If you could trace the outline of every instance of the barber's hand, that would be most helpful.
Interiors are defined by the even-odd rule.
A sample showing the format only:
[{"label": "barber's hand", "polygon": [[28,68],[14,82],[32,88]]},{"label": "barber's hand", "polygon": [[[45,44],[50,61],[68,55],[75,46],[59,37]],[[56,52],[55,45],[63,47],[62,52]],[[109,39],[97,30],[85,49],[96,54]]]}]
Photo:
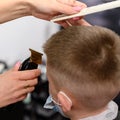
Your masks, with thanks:
[{"label": "barber's hand", "polygon": [[82,9],[86,7],[86,5],[85,4],[75,0],[31,0],[31,6],[30,11],[31,9],[31,15],[32,15],[38,18],[46,20],[49,20],[56,15],[63,14],[61,13],[68,14],[73,14],[78,12]]},{"label": "barber's hand", "polygon": [[18,71],[18,70],[20,66],[20,65],[18,62],[14,67],[14,68],[0,75],[0,107],[4,107],[5,106],[22,100],[26,98],[27,94],[33,91],[35,87],[36,84],[38,83],[37,78],[40,74],[40,70],[36,69],[34,70]]}]

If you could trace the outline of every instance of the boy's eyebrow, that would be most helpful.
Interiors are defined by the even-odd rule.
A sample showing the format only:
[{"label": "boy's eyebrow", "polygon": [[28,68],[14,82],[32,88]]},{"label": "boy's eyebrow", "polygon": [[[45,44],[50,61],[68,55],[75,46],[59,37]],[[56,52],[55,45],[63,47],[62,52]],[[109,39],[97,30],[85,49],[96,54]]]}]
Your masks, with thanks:
[{"label": "boy's eyebrow", "polygon": [[115,0],[117,1],[114,1],[106,3],[101,4],[94,6],[88,7],[83,9],[78,13],[70,15],[66,15],[64,14],[53,17],[51,20],[53,22],[64,20],[69,19],[75,17],[85,16],[86,15],[95,13],[107,10],[110,10],[111,9],[120,7],[120,0]]}]

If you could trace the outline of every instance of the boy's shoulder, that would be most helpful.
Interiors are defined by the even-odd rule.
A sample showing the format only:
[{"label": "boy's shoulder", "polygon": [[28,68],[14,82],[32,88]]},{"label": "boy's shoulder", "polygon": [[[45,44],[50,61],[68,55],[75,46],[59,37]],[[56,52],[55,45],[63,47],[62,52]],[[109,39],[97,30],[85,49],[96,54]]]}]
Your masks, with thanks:
[{"label": "boy's shoulder", "polygon": [[120,120],[120,112],[119,110],[117,118],[113,120]]}]

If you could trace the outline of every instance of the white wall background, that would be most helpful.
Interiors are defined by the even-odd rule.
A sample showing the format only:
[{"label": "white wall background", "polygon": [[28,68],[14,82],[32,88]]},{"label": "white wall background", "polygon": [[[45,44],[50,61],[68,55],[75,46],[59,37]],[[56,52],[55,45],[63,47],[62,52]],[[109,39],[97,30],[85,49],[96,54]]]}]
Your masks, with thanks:
[{"label": "white wall background", "polygon": [[31,48],[39,52],[42,52],[42,46],[47,39],[54,33],[59,30],[59,26],[57,24],[50,22],[49,22],[32,17],[26,17],[22,18],[15,20],[2,24],[0,24],[0,60],[6,61],[9,66],[12,66],[15,62],[20,60],[21,61],[25,60],[26,58],[30,56],[29,48]]}]

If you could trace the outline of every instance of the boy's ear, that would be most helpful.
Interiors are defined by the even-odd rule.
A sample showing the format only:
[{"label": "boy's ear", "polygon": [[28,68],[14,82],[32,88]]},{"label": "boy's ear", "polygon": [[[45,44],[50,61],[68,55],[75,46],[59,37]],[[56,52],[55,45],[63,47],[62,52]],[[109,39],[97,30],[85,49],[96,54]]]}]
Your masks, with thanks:
[{"label": "boy's ear", "polygon": [[72,106],[72,101],[70,99],[64,92],[60,91],[58,94],[58,100],[61,105],[62,108],[64,112],[70,111]]}]

